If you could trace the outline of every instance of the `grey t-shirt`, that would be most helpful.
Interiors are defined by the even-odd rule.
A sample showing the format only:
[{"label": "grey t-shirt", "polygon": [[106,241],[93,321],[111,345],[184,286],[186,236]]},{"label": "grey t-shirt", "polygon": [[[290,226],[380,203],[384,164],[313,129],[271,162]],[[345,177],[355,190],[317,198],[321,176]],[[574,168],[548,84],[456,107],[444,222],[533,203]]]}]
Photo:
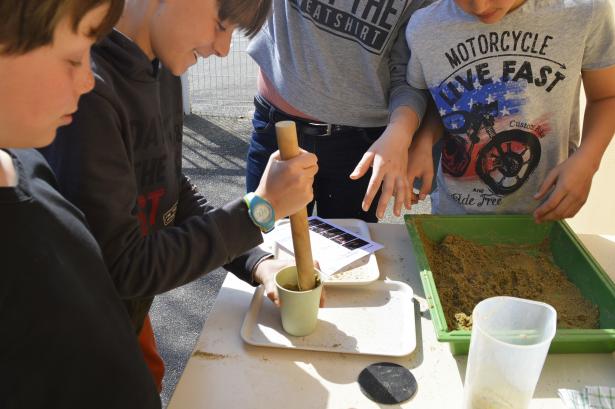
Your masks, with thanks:
[{"label": "grey t-shirt", "polygon": [[427,97],[426,93],[412,88],[406,83],[405,76],[409,53],[404,34],[404,30],[409,17],[414,11],[432,0],[273,0],[273,11],[264,27],[249,45],[248,52],[285,100],[300,111],[323,122],[360,127],[375,127],[387,125],[390,113],[400,106],[410,106],[420,117],[424,113]]},{"label": "grey t-shirt", "polygon": [[568,157],[569,149],[579,142],[578,108],[581,71],[600,69],[615,65],[615,33],[612,6],[609,0],[529,0],[495,24],[485,24],[460,9],[453,0],[442,0],[415,13],[408,24],[406,35],[412,56],[408,65],[407,80],[412,86],[429,90],[436,104],[445,127],[442,155],[437,177],[438,188],[432,198],[433,212],[448,214],[477,213],[531,213],[539,204],[533,198],[549,171]]}]

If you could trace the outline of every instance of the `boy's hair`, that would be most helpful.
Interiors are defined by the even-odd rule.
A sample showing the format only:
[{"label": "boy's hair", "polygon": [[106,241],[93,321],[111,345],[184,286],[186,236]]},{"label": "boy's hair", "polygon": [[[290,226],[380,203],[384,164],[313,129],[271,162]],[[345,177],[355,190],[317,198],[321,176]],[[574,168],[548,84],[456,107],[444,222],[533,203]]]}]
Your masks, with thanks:
[{"label": "boy's hair", "polygon": [[219,9],[218,16],[219,20],[223,21],[227,20],[239,26],[247,37],[251,38],[255,36],[262,26],[267,18],[271,9],[272,0],[218,0]]},{"label": "boy's hair", "polygon": [[73,31],[77,32],[81,20],[91,10],[101,5],[108,4],[109,9],[105,17],[99,26],[92,29],[88,36],[98,39],[110,32],[122,13],[124,6],[124,0],[0,0],[0,15],[3,19],[0,23],[0,55],[23,54],[39,47],[48,45],[53,42],[53,34],[59,22],[66,16],[70,17]]}]

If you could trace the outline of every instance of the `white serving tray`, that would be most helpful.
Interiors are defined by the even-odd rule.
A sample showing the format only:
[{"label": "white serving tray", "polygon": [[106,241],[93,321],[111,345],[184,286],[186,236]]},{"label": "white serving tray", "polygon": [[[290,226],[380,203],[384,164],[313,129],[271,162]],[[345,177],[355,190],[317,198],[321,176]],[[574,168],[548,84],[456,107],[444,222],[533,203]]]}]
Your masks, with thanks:
[{"label": "white serving tray", "polygon": [[[375,253],[372,253],[350,264],[324,280],[325,285],[330,286],[338,285],[342,286],[351,285],[365,285],[373,282],[379,279],[380,275]],[[328,221],[351,231],[367,239],[371,239],[369,228],[366,222],[358,219],[325,219]],[[273,253],[276,258],[287,259],[294,259],[294,256],[276,243],[272,243],[272,247]],[[277,226],[290,222],[287,218],[277,222]]]},{"label": "white serving tray", "polygon": [[295,337],[288,334],[282,329],[279,310],[266,296],[261,285],[255,292],[241,329],[241,337],[246,343],[258,346],[346,353],[391,356],[405,356],[411,353],[416,347],[415,319],[412,288],[405,283],[394,281],[377,281],[369,285],[360,287],[334,287],[326,289],[326,306],[319,310],[317,329],[311,334],[304,337]]}]

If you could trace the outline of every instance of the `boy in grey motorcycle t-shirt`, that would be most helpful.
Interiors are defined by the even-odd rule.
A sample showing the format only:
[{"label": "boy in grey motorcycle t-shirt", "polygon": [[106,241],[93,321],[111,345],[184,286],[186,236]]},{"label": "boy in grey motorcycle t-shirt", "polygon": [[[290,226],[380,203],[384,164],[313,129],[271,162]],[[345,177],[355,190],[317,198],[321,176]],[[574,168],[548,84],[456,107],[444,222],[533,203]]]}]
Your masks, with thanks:
[{"label": "boy in grey motorcycle t-shirt", "polygon": [[[607,0],[442,0],[415,13],[408,24],[406,35],[411,52],[406,78],[411,86],[430,90],[444,127],[443,147],[437,177],[437,188],[432,197],[433,213],[533,213],[537,222],[565,218],[575,215],[587,198],[593,176],[612,137],[615,127],[615,32],[612,4]],[[416,139],[409,161],[431,154],[432,140]],[[587,97],[584,126],[581,139],[578,126],[579,90],[582,81]],[[435,37],[432,29],[437,26],[441,28]]]}]

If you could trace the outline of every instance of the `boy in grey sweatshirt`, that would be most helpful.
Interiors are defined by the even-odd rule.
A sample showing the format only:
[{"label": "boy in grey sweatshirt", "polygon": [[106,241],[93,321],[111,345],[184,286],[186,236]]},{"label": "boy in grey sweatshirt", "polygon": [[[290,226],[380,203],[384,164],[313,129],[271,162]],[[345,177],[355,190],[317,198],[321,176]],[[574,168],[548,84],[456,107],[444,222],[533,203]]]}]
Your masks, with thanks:
[{"label": "boy in grey sweatshirt", "polygon": [[[404,28],[411,14],[429,2],[424,0],[273,0],[273,12],[264,27],[251,43],[248,51],[260,67],[257,96],[255,100],[254,129],[248,154],[247,173],[247,190],[252,190],[258,183],[270,153],[277,149],[273,123],[284,118],[297,121],[301,147],[318,155],[320,170],[314,181],[314,192],[318,215],[325,217],[352,217],[372,221],[383,215],[391,195],[395,195],[394,213],[399,215],[403,203],[409,206],[411,190],[406,177],[407,149],[425,109],[426,95],[405,83],[405,73],[409,54],[404,35]],[[378,200],[378,192],[382,183],[382,194]]]}]

